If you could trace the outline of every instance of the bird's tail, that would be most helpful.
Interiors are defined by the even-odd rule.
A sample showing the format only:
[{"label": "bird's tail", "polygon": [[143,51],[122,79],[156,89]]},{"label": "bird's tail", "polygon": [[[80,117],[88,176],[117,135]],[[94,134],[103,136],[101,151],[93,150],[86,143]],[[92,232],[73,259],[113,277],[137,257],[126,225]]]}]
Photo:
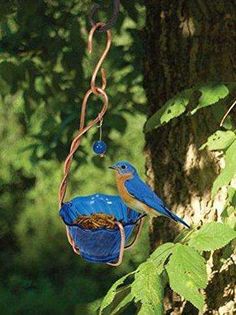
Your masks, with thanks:
[{"label": "bird's tail", "polygon": [[169,209],[165,207],[166,215],[168,217],[173,219],[174,221],[182,223],[185,227],[190,228],[190,226],[182,219],[175,214],[170,211]]}]

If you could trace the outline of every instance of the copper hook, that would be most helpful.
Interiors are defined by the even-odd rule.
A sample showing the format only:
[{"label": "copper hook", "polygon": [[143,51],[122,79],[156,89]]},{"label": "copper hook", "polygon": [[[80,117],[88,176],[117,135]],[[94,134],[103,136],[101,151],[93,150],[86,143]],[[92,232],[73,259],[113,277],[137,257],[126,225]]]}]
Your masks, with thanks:
[{"label": "copper hook", "polygon": [[[96,86],[96,80],[98,73],[100,69],[101,68],[102,84],[101,90],[105,90],[106,86],[106,74],[104,68],[101,67],[108,53],[110,49],[112,40],[111,31],[108,30],[107,32],[106,30],[107,36],[106,46],[98,62],[92,75],[91,84],[91,89],[95,95],[98,95],[99,93]],[[96,23],[92,28],[89,34],[88,43],[88,50],[90,54],[92,53],[93,49],[93,38],[95,31],[99,28],[105,24],[103,23]]]},{"label": "copper hook", "polygon": [[[112,28],[113,26],[116,22],[117,21],[120,9],[120,0],[113,0],[113,12],[111,17],[109,21],[98,29],[99,32],[104,32]],[[93,18],[94,18],[94,15],[96,15],[101,7],[101,5],[96,3],[95,3],[92,8],[89,16],[89,20],[91,25],[94,26],[96,23]]]},{"label": "copper hook", "polygon": [[[107,39],[106,46],[96,66],[92,76],[91,83],[91,88],[87,92],[84,97],[82,104],[81,114],[80,121],[80,127],[78,133],[72,142],[69,153],[65,161],[64,166],[64,176],[61,182],[58,195],[59,201],[59,208],[63,203],[67,188],[67,182],[70,171],[71,166],[73,157],[80,144],[82,136],[90,129],[96,124],[101,122],[107,110],[108,106],[108,97],[105,91],[106,85],[106,74],[104,70],[101,66],[105,59],[108,53],[111,46],[111,31],[106,31],[107,35]],[[96,95],[100,95],[103,100],[103,105],[101,110],[94,120],[93,120],[85,127],[85,118],[87,106],[88,98],[92,93]],[[89,34],[88,43],[88,47],[89,53],[92,53],[93,47],[93,36],[96,29],[104,25],[103,23],[98,23],[93,26]],[[96,86],[96,78],[101,67],[102,87]]]},{"label": "copper hook", "polygon": [[59,208],[62,206],[66,192],[67,188],[67,181],[69,174],[72,162],[73,157],[79,146],[81,141],[81,137],[94,126],[101,121],[107,110],[108,106],[108,97],[105,91],[104,91],[100,88],[97,87],[98,93],[102,98],[103,100],[103,105],[101,110],[97,116],[93,120],[89,122],[87,126],[85,126],[85,118],[87,106],[87,104],[89,97],[93,92],[90,88],[85,95],[82,104],[81,115],[80,124],[80,128],[76,136],[72,142],[71,144],[70,151],[65,161],[64,166],[64,176],[61,182],[58,195],[59,203]]},{"label": "copper hook", "polygon": [[120,250],[119,254],[118,261],[114,263],[107,263],[108,265],[116,267],[120,265],[122,262],[124,253],[125,245],[125,233],[123,225],[119,222],[115,222],[115,223],[118,227],[120,231],[120,235],[121,239],[120,244]]}]

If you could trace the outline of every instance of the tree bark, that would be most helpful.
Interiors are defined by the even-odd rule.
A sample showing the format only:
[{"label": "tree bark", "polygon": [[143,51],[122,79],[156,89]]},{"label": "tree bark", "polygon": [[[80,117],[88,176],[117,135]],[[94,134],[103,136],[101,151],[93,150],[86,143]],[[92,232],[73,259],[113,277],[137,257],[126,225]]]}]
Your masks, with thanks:
[{"label": "tree bark", "polygon": [[[148,101],[149,115],[154,113],[169,99],[181,90],[188,88],[199,82],[216,81],[222,82],[235,81],[235,71],[234,54],[236,50],[235,39],[235,13],[236,1],[197,0],[199,1],[145,0],[147,14],[144,40],[145,54],[144,67],[145,77],[144,81]],[[219,193],[214,203],[210,197],[212,184],[220,168],[218,155],[205,151],[199,151],[198,147],[206,141],[207,137],[219,127],[219,121],[213,117],[213,108],[202,111],[191,117],[181,117],[155,131],[146,135],[147,174],[149,182],[170,208],[188,222],[192,224],[199,224],[218,219],[218,212],[223,206],[223,196]],[[208,268],[211,272],[209,284],[206,290],[206,303],[204,314],[233,314],[232,307],[232,279],[233,265],[222,267],[219,260],[222,251],[218,251],[213,256],[209,255]],[[151,244],[152,249],[164,242],[173,240],[181,227],[177,224],[165,218],[158,218],[153,221],[150,234]],[[197,310],[167,289],[165,304],[166,314],[198,314]],[[224,272],[220,274],[215,272],[220,268],[224,268]]]}]

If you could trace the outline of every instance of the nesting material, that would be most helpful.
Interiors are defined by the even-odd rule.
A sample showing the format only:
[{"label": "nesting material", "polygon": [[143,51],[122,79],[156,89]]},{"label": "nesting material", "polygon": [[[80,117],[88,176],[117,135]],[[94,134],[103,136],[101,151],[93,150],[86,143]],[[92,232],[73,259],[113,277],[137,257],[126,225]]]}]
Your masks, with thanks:
[{"label": "nesting material", "polygon": [[116,221],[115,217],[111,215],[107,215],[103,213],[98,213],[87,216],[79,216],[74,223],[77,224],[81,225],[83,228],[88,229],[94,229],[103,228],[114,229],[116,225],[115,226],[115,221]]}]

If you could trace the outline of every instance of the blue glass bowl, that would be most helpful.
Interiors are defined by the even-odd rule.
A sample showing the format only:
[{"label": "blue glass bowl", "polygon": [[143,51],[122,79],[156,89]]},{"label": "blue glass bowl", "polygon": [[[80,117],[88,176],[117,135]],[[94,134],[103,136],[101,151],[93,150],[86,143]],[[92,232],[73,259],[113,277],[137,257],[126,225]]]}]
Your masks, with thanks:
[{"label": "blue glass bowl", "polygon": [[76,248],[78,248],[81,256],[87,261],[95,263],[112,263],[118,260],[120,252],[121,237],[119,228],[117,226],[113,229],[104,228],[92,229],[84,229],[81,225],[72,223],[81,215],[86,216],[97,213],[102,213],[114,216],[116,220],[121,222],[124,228],[125,236],[125,241],[127,242],[137,222],[141,216],[139,213],[131,209],[128,209],[119,196],[115,196],[100,194],[91,195],[75,198],[69,202],[65,203],[60,210],[60,215],[62,219],[67,226],[70,234],[75,244]]}]

